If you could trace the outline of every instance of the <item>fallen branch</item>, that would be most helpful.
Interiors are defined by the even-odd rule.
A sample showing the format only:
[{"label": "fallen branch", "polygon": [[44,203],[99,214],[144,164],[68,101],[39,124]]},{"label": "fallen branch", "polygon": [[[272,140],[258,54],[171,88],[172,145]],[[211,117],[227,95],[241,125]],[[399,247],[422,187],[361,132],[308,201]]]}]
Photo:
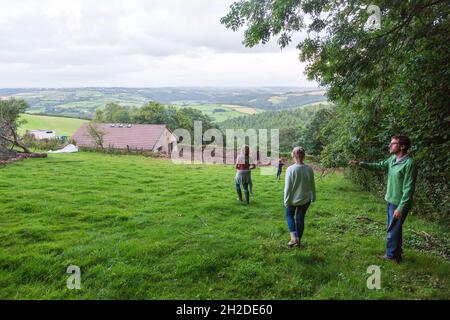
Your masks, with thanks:
[{"label": "fallen branch", "polygon": [[45,153],[41,154],[37,153],[17,153],[15,156],[7,160],[2,160],[0,161],[0,165],[4,165],[18,161],[29,158],[46,158],[49,156]]},{"label": "fallen branch", "polygon": [[[450,251],[448,247],[443,241],[424,231],[419,231],[411,229],[407,229],[407,230],[423,239],[427,243],[423,243],[423,248],[430,251],[436,252],[440,255],[444,257],[445,259],[449,260]],[[356,219],[358,220],[376,224],[379,225],[384,225],[383,223],[364,216],[357,216]]]}]

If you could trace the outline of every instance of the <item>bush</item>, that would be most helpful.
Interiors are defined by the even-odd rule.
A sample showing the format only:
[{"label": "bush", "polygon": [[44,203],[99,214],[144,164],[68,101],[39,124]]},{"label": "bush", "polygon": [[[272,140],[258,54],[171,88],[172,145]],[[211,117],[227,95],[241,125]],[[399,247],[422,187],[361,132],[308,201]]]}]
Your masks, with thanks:
[{"label": "bush", "polygon": [[35,139],[32,135],[26,135],[24,136],[23,141],[24,143],[28,148],[42,151],[57,150],[63,148],[65,145],[63,141],[58,139],[45,139],[39,140]]},{"label": "bush", "polygon": [[114,155],[142,155],[146,157],[159,158],[167,158],[167,154],[166,153],[157,151],[157,152],[139,149],[127,149],[129,150],[121,149],[117,149],[110,147],[105,148],[103,149],[100,147],[95,148],[89,147],[79,147],[79,151],[86,152],[96,152]]}]

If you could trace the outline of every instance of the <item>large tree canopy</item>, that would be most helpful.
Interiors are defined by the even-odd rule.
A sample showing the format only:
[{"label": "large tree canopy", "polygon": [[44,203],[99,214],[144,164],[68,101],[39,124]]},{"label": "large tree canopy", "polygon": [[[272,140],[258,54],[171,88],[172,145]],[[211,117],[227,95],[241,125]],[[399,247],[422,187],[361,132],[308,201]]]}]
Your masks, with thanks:
[{"label": "large tree canopy", "polygon": [[[304,31],[305,37],[297,46],[300,52],[300,60],[307,63],[306,73],[309,79],[314,80],[327,89],[329,99],[337,105],[336,115],[331,127],[330,144],[323,146],[322,159],[327,166],[342,166],[350,159],[376,160],[386,157],[387,143],[393,134],[408,134],[413,140],[412,154],[419,161],[420,169],[418,188],[420,208],[446,215],[448,208],[447,200],[450,165],[448,134],[450,128],[449,87],[449,56],[450,30],[448,21],[450,10],[447,0],[386,1],[280,0],[241,0],[232,5],[229,12],[221,21],[226,27],[236,30],[242,27],[246,29],[244,44],[250,47],[260,43],[267,43],[270,38],[276,37],[281,48],[289,44],[295,32]],[[381,27],[370,31],[367,24],[373,12],[367,13],[368,5],[375,5],[380,9]],[[354,171],[351,176],[368,187],[375,185],[365,172]]]}]

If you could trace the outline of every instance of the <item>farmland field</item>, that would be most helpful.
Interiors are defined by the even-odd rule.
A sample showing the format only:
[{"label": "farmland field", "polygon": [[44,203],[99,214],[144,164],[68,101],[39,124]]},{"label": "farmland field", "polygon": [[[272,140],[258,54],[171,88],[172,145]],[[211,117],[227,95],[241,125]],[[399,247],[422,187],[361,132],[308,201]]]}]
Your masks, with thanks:
[{"label": "farmland field", "polygon": [[195,104],[190,105],[178,106],[176,107],[190,107],[201,111],[205,114],[209,116],[214,122],[219,123],[231,119],[251,114],[255,114],[261,112],[265,112],[262,110],[260,110],[243,106],[236,105],[214,104],[201,104],[203,105]]},{"label": "farmland field", "polygon": [[55,130],[57,135],[62,135],[71,136],[81,125],[83,123],[87,122],[87,120],[78,119],[74,118],[69,118],[46,116],[34,115],[26,114],[22,114],[20,118],[26,120],[26,122],[19,130],[19,134],[24,134],[27,130],[38,129],[42,129]]},{"label": "farmland field", "polygon": [[[249,207],[237,203],[234,188],[234,171],[232,166],[174,165],[170,161],[134,156],[107,155],[94,153],[79,153],[67,155],[51,155],[46,159],[31,159],[0,168],[0,299],[321,299],[449,299],[448,227],[423,220],[413,214],[407,219],[404,232],[405,242],[404,262],[398,265],[382,261],[377,257],[384,249],[385,225],[385,205],[381,199],[361,190],[338,173],[317,179],[318,199],[307,214],[303,247],[294,249],[287,249],[288,235],[282,201],[283,182],[277,183],[274,177],[254,173],[254,195]],[[366,285],[367,267],[378,264],[382,271],[381,290],[369,290]],[[66,288],[67,268],[70,264],[81,267],[81,290],[71,291]],[[433,247],[421,235],[423,231],[433,236]]]}]

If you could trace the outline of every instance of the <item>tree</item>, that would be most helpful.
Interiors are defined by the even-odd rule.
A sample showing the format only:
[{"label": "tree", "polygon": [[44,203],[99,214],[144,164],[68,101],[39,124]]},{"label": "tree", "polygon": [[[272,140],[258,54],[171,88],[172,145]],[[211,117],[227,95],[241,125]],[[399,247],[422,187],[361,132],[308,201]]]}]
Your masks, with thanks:
[{"label": "tree", "polygon": [[216,127],[210,118],[199,110],[191,108],[176,108],[172,106],[165,106],[155,102],[150,102],[139,109],[133,111],[132,118],[133,123],[144,124],[166,124],[170,130],[174,130],[180,128],[187,130],[193,134],[195,121],[201,121],[202,123],[203,131]]},{"label": "tree", "polygon": [[289,127],[287,128],[281,128],[279,132],[280,144],[280,151],[283,152],[291,152],[299,138],[302,131],[301,128],[295,128]]},{"label": "tree", "polygon": [[159,103],[155,102],[150,102],[140,108],[136,113],[134,113],[132,117],[133,123],[142,124],[165,124],[168,120],[167,114],[165,112],[165,107]]},{"label": "tree", "polygon": [[121,108],[115,111],[112,116],[111,122],[120,123],[129,123],[131,119],[128,110],[123,107],[121,107]]},{"label": "tree", "polygon": [[334,119],[334,111],[331,109],[321,109],[315,114],[304,130],[301,135],[302,136],[300,144],[304,146],[307,152],[314,155],[320,155],[325,145],[329,144],[329,139],[332,134],[333,128],[329,126],[330,122]]},{"label": "tree", "polygon": [[95,145],[98,149],[100,147],[103,151],[104,147],[104,137],[106,134],[107,133],[95,126],[97,125],[89,123],[88,128],[88,132],[89,136],[93,139]]},{"label": "tree", "polygon": [[186,129],[193,134],[194,128],[194,121],[198,121],[202,122],[202,131],[206,131],[212,128],[216,128],[212,121],[210,117],[202,113],[200,110],[189,107],[187,108],[182,108],[178,109],[175,116],[176,118],[177,128],[182,128]]},{"label": "tree", "polygon": [[103,110],[101,109],[96,109],[94,119],[94,121],[100,123],[104,123],[105,121],[105,115]]},{"label": "tree", "polygon": [[131,122],[131,117],[130,113],[128,109],[116,103],[109,103],[102,109],[97,109],[95,113],[94,121],[101,123],[127,123]]},{"label": "tree", "polygon": [[15,147],[20,147],[26,153],[31,153],[27,146],[23,143],[18,134],[18,129],[25,121],[20,119],[20,114],[25,112],[28,107],[28,105],[24,100],[20,99],[10,98],[12,99],[0,101],[0,144],[2,152],[6,152],[9,146],[11,150]]},{"label": "tree", "polygon": [[[301,61],[306,63],[306,73],[310,80],[314,80],[328,89],[328,98],[337,105],[330,143],[324,146],[322,158],[326,165],[345,165],[348,159],[377,160],[386,156],[386,143],[392,135],[401,133],[409,135],[413,141],[412,153],[420,166],[417,197],[422,212],[437,211],[445,215],[447,211],[446,196],[449,192],[448,177],[450,170],[449,144],[450,110],[447,105],[450,100],[449,79],[449,23],[450,9],[446,0],[424,0],[408,1],[380,0],[369,2],[380,8],[381,28],[368,31],[367,22],[371,13],[367,12],[368,2],[360,0],[348,1],[326,0],[241,0],[231,5],[229,13],[220,21],[233,31],[245,27],[244,44],[250,48],[259,43],[267,43],[271,37],[276,37],[281,49],[291,43],[294,32],[306,31],[304,39],[297,44]],[[368,188],[374,185],[373,179],[354,170],[352,174],[354,179]]]}]

